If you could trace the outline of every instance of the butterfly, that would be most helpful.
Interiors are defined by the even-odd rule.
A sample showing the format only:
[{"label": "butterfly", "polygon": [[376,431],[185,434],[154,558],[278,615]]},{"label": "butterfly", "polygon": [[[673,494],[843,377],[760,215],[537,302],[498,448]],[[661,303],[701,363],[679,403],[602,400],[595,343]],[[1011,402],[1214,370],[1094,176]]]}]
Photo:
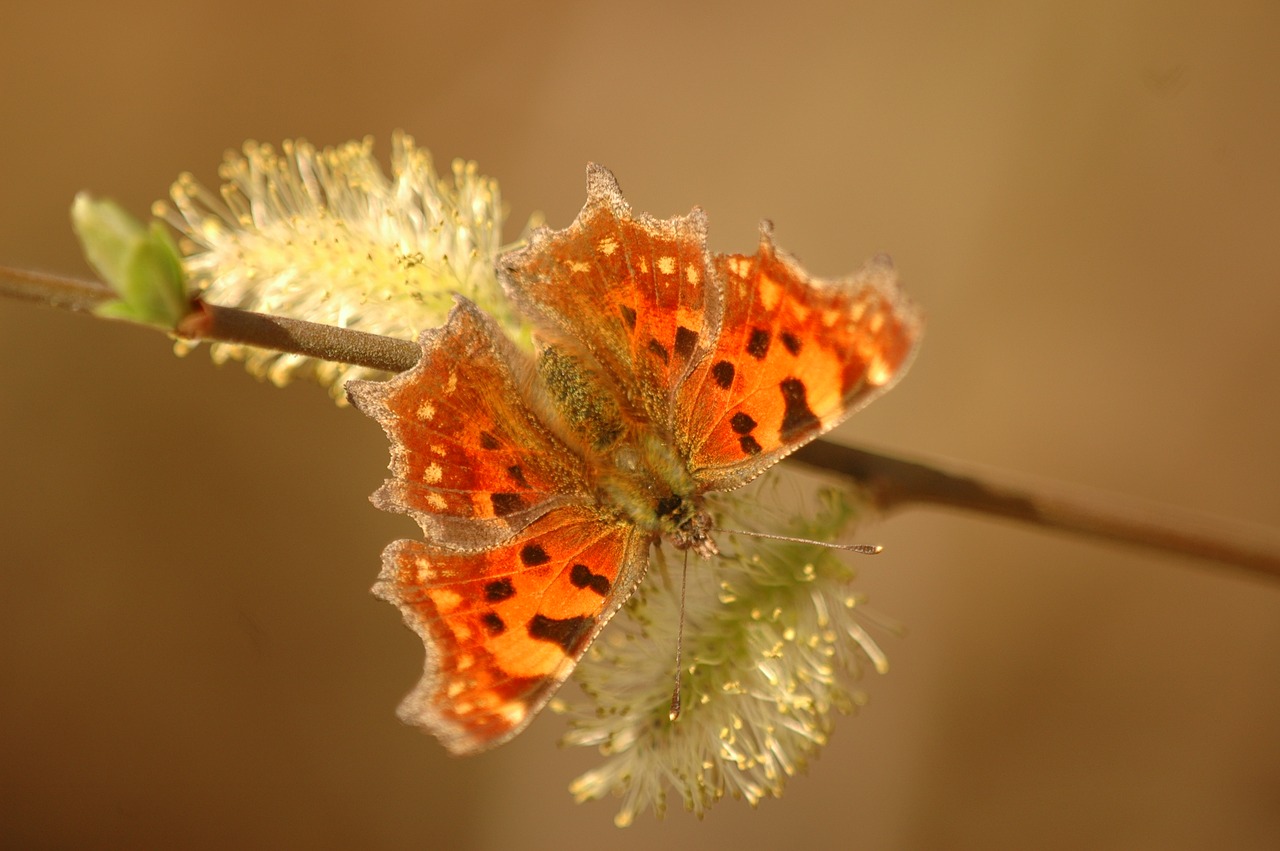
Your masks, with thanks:
[{"label": "butterfly", "polygon": [[706,247],[707,222],[702,210],[663,220],[632,212],[607,168],[590,165],[585,206],[568,229],[536,229],[525,246],[499,258],[499,277],[510,300],[537,329],[536,356],[517,348],[490,317],[459,296],[445,325],[421,334],[422,357],[415,367],[384,382],[351,382],[347,391],[355,407],[378,421],[391,441],[391,478],[371,497],[378,508],[410,515],[420,524],[426,540],[399,540],[387,547],[374,593],[397,606],[427,648],[423,677],[398,708],[401,719],[432,731],[453,754],[468,754],[502,743],[523,729],[567,678],[589,645],[642,581],[652,548],[663,541],[707,559],[717,554],[706,497],[744,484],[890,387],[905,371],[923,330],[919,312],[900,290],[892,264],[878,259],[848,278],[815,280],[774,243],[766,221],[755,255],[711,254]]}]

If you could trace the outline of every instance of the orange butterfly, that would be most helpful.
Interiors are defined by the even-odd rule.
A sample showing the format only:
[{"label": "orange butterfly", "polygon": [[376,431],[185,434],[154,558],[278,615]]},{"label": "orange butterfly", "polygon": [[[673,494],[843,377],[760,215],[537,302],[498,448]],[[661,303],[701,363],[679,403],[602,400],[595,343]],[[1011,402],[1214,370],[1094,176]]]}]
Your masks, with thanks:
[{"label": "orange butterfly", "polygon": [[647,569],[650,548],[662,540],[707,558],[717,553],[704,496],[741,486],[878,395],[902,375],[922,332],[919,312],[899,290],[891,264],[876,261],[846,280],[816,281],[774,245],[766,222],[756,255],[711,255],[706,248],[706,217],[700,209],[665,221],[633,214],[607,168],[588,166],[587,203],[570,228],[534,232],[528,246],[501,258],[499,273],[509,296],[540,331],[537,360],[521,352],[471,302],[459,298],[445,326],[421,335],[422,357],[416,367],[385,382],[353,382],[347,387],[354,405],[379,421],[392,443],[392,476],[372,499],[381,508],[414,516],[428,540],[397,540],[386,549],[375,594],[396,604],[427,646],[424,676],[399,709],[401,719],[430,729],[454,754],[470,753],[501,743],[522,730],[564,681],[595,636],[632,593]]}]

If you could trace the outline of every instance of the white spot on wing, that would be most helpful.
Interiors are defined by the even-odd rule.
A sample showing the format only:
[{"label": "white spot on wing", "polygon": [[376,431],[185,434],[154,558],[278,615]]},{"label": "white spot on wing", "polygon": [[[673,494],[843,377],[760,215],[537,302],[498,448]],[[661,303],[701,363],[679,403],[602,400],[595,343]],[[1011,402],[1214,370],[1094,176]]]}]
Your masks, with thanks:
[{"label": "white spot on wing", "polygon": [[462,601],[461,595],[454,591],[447,589],[441,588],[430,591],[429,595],[431,599],[435,604],[438,611],[443,614],[447,613],[457,608]]},{"label": "white spot on wing", "polygon": [[772,312],[776,307],[781,297],[782,288],[778,283],[766,276],[761,275],[758,280],[758,291],[761,306],[767,311]]},{"label": "white spot on wing", "polygon": [[520,724],[527,714],[527,708],[524,703],[514,702],[510,702],[503,707],[497,712],[513,726]]},{"label": "white spot on wing", "polygon": [[888,382],[892,376],[893,372],[888,362],[884,359],[880,357],[876,357],[867,364],[866,382],[874,386],[881,386]]}]

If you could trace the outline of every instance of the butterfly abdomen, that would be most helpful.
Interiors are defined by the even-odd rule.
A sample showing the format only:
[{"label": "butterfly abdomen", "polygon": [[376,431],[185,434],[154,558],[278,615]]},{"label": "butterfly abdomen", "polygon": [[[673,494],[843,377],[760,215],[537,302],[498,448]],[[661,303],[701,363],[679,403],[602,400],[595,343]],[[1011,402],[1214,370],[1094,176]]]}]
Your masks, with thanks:
[{"label": "butterfly abdomen", "polygon": [[634,410],[627,400],[618,398],[598,372],[585,365],[586,357],[574,355],[554,344],[545,345],[539,355],[538,372],[563,428],[569,432],[568,440],[581,446],[601,503],[642,529],[657,535],[671,535],[697,511],[690,501],[697,486],[680,456],[674,451],[671,436],[658,434],[655,426]]}]

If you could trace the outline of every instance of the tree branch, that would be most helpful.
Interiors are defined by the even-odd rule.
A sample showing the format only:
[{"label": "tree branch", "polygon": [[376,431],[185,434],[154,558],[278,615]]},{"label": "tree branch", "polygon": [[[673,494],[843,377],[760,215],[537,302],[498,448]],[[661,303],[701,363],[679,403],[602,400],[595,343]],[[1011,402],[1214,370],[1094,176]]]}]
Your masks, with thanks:
[{"label": "tree branch", "polygon": [[788,457],[802,464],[847,477],[868,492],[877,508],[887,514],[920,505],[939,506],[1008,519],[1044,528],[1150,548],[1159,551],[1211,560],[1280,581],[1280,547],[1250,541],[1260,536],[1256,530],[1229,529],[1225,520],[1193,515],[1167,506],[1143,507],[1113,494],[1069,497],[1066,486],[1056,485],[1053,492],[1013,485],[1009,474],[968,474],[946,471],[935,465],[892,457],[817,439]]},{"label": "tree branch", "polygon": [[0,296],[81,312],[90,312],[99,305],[114,298],[114,292],[104,284],[94,281],[86,281],[26,270],[0,266]]},{"label": "tree branch", "polygon": [[[1047,528],[1211,560],[1275,581],[1280,579],[1280,546],[1250,543],[1251,534],[1228,527],[1225,521],[1192,516],[1166,507],[1144,509],[1112,496],[1073,499],[1041,489],[1002,483],[1014,478],[1005,474],[964,474],[948,472],[936,466],[857,449],[817,439],[789,456],[796,461],[847,478],[870,494],[877,508],[887,513],[918,505],[943,506]],[[197,299],[173,333],[188,339],[238,343],[392,372],[403,372],[416,364],[421,351],[416,343],[347,329],[207,304]],[[88,311],[115,296],[105,285],[0,266],[0,295],[78,311]]]}]

